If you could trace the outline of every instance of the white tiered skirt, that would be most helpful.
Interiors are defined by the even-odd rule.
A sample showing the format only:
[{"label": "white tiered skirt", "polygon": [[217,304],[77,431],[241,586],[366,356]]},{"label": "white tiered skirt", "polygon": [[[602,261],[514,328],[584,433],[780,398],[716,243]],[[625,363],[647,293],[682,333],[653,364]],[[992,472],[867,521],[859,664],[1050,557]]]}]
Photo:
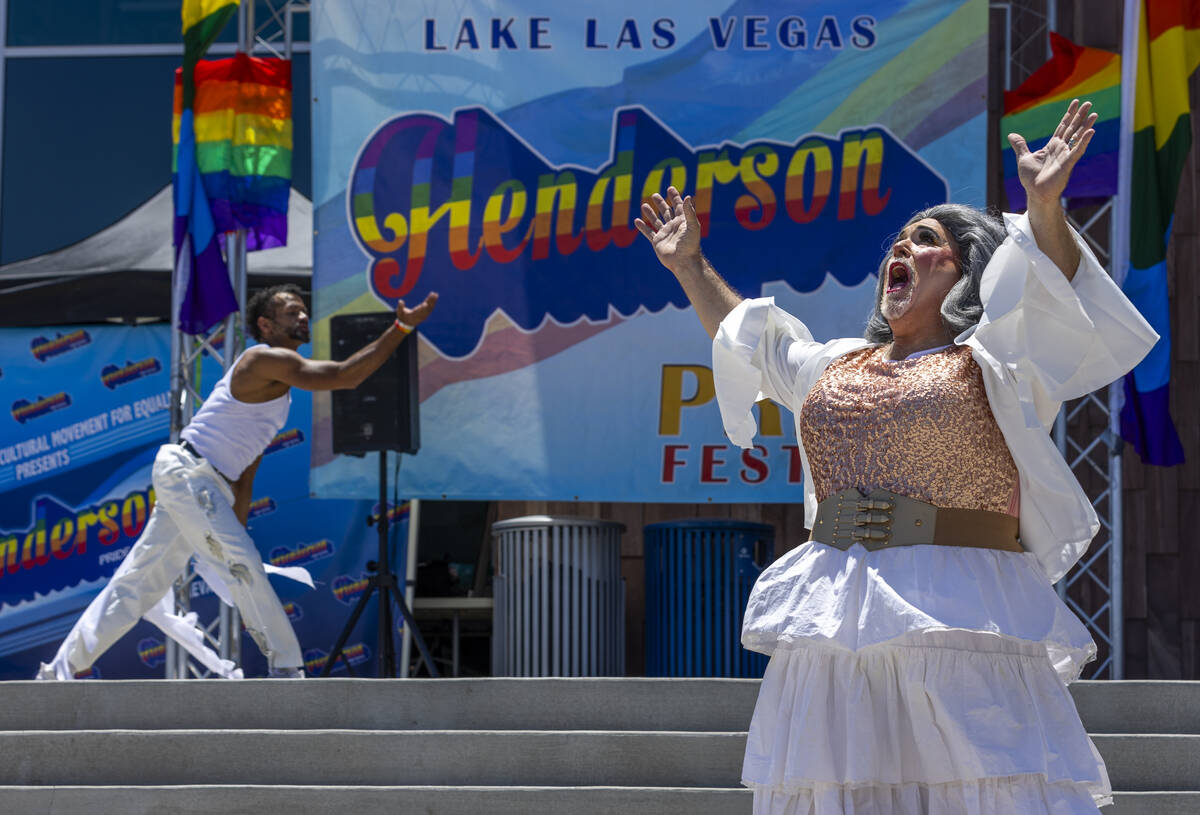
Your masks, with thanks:
[{"label": "white tiered skirt", "polygon": [[752,720],[743,769],[743,783],[754,790],[754,815],[1011,815],[1095,813],[1112,798],[1104,763],[1084,730],[1066,686],[1095,655],[1095,647],[1085,628],[1063,605],[1031,555],[955,547],[913,546],[870,552],[857,545],[846,551],[808,542],[777,561],[760,576],[749,601],[743,632],[743,645],[771,655]]}]

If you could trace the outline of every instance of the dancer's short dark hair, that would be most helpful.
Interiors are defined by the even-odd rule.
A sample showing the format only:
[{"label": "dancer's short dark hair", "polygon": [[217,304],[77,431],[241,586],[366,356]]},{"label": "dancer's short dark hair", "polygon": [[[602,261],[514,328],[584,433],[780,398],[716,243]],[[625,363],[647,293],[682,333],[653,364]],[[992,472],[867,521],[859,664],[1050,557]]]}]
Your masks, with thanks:
[{"label": "dancer's short dark hair", "polygon": [[245,309],[247,330],[256,341],[261,341],[257,320],[261,317],[273,318],[277,307],[276,296],[283,294],[292,294],[303,299],[303,293],[299,286],[293,283],[286,283],[268,287],[257,292],[249,299]]}]

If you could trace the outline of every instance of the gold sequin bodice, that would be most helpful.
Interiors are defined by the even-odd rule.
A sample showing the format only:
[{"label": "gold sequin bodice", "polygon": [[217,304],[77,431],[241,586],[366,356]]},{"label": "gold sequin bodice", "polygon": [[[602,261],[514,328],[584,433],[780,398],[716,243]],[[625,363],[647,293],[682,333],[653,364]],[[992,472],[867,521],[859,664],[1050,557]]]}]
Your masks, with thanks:
[{"label": "gold sequin bodice", "polygon": [[987,510],[1017,515],[1017,469],[987,401],[981,372],[968,347],[959,346],[901,361],[886,360],[884,347],[878,346],[852,352],[832,361],[803,402],[799,425],[818,501],[842,490],[882,488],[939,506]]}]

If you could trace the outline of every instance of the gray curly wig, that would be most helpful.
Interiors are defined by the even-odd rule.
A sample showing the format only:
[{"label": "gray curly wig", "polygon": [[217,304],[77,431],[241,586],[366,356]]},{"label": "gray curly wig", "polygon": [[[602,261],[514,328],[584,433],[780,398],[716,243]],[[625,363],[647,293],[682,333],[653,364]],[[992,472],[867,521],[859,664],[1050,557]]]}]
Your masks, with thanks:
[{"label": "gray curly wig", "polygon": [[[905,226],[926,218],[936,219],[946,229],[957,249],[957,262],[962,276],[946,295],[940,310],[944,323],[954,336],[977,324],[983,312],[980,296],[980,286],[983,270],[1007,235],[1003,221],[995,214],[964,205],[948,203],[934,206],[917,212],[910,217]],[[866,327],[864,338],[873,343],[887,343],[893,339],[891,328],[880,310],[880,300],[887,280],[886,265],[891,255],[890,248],[880,264],[872,313]]]}]

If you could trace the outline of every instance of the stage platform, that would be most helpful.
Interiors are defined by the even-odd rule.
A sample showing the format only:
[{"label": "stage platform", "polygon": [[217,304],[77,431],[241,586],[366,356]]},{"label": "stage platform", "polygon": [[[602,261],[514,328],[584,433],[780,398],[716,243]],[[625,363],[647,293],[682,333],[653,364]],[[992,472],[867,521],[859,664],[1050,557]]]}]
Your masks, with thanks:
[{"label": "stage platform", "polygon": [[[0,812],[64,815],[206,813],[436,813],[440,815],[602,815],[737,815],[750,812],[750,794],[738,786],[741,757],[757,689],[754,679],[547,679],[146,681],[6,682],[0,720]],[[1118,799],[1105,815],[1195,815],[1200,812],[1200,682],[1080,682],[1070,687],[1085,724],[1107,762]]]}]

